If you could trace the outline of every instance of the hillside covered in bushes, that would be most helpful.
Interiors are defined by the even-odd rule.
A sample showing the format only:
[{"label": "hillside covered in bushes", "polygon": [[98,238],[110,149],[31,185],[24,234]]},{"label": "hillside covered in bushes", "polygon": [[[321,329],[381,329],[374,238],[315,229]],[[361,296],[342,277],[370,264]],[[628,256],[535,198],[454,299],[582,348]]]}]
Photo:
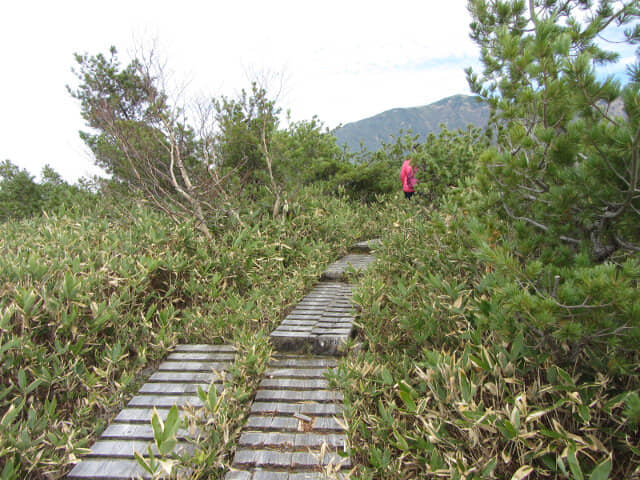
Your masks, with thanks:
[{"label": "hillside covered in bushes", "polygon": [[[198,478],[223,478],[259,380],[271,355],[268,334],[313,285],[324,268],[358,240],[382,238],[375,265],[359,281],[353,297],[359,308],[353,348],[331,375],[331,383],[343,392],[354,478],[640,479],[640,165],[640,65],[630,65],[626,82],[599,75],[595,67],[618,60],[596,41],[610,25],[626,26],[624,41],[632,45],[640,41],[635,2],[600,2],[597,11],[582,2],[491,2],[471,0],[472,36],[482,49],[483,72],[467,71],[471,87],[492,108],[489,129],[445,130],[419,144],[414,136],[401,136],[372,153],[346,154],[318,119],[283,126],[279,106],[258,83],[235,98],[214,98],[197,123],[163,90],[159,66],[139,59],[123,67],[114,48],[107,55],[77,55],[77,84],[68,90],[79,102],[88,128],[82,137],[110,178],[69,185],[48,167],[40,181],[6,160],[0,169],[0,479],[61,479],[175,343],[234,343],[240,354],[211,420],[201,425],[207,440],[195,456],[178,459]],[[400,192],[399,169],[407,155],[417,163],[418,193],[409,201]],[[623,116],[606,109],[614,101],[623,102]]]}]

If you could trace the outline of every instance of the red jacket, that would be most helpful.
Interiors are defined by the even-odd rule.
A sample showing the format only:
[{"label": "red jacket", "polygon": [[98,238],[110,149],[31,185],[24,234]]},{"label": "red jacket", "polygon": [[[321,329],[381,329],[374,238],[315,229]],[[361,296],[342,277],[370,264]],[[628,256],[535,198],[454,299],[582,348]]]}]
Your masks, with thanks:
[{"label": "red jacket", "polygon": [[403,163],[400,174],[401,179],[404,192],[414,192],[414,188],[417,183],[417,180],[414,175],[416,169],[409,164],[409,160],[405,160]]}]

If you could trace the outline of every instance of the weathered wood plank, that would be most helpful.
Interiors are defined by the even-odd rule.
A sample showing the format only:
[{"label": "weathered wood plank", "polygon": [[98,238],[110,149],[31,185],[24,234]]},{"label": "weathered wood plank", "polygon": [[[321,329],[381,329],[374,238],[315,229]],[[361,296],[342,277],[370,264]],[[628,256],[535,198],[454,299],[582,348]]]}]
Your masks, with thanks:
[{"label": "weathered wood plank", "polygon": [[291,433],[273,432],[244,432],[237,443],[241,447],[279,449],[291,451],[295,449],[307,451],[310,447],[318,449],[324,446],[331,449],[341,449],[345,447],[346,443],[346,435],[342,434]]},{"label": "weathered wood plank", "polygon": [[229,369],[230,362],[220,363],[222,362],[190,362],[166,361],[159,366],[159,371],[172,371],[195,372],[209,372],[216,371],[221,372]]},{"label": "weathered wood plank", "polygon": [[98,479],[103,478],[113,480],[121,480],[139,478],[151,478],[151,475],[142,468],[135,460],[123,459],[92,459],[88,458],[77,464],[67,476],[69,478]]},{"label": "weathered wood plank", "polygon": [[314,328],[312,333],[315,335],[323,335],[338,336],[342,336],[347,338],[350,336],[352,329],[350,328]]},{"label": "weathered wood plank", "polygon": [[310,426],[293,417],[289,416],[271,416],[251,415],[247,421],[246,426],[247,429],[252,429],[268,431],[300,431],[308,429],[314,432],[340,432],[345,431],[345,426],[334,417],[315,417],[312,421]]},{"label": "weathered wood plank", "polygon": [[153,373],[149,379],[150,382],[169,382],[182,383],[180,382],[189,383],[189,382],[196,383],[217,383],[222,381],[222,376],[216,373],[194,372],[165,371]]},{"label": "weathered wood plank", "polygon": [[283,337],[284,339],[293,338],[306,338],[310,337],[311,333],[309,332],[294,332],[286,330],[281,330],[279,326],[278,328],[271,333],[269,337]]},{"label": "weathered wood plank", "polygon": [[267,378],[262,381],[260,385],[261,388],[272,389],[304,390],[329,389],[329,382],[325,379],[295,379],[283,378],[269,379]]},{"label": "weathered wood plank", "polygon": [[306,368],[302,369],[288,368],[275,368],[266,372],[266,377],[271,378],[283,377],[298,378],[324,378],[327,372],[327,368]]},{"label": "weathered wood plank", "polygon": [[[98,440],[91,448],[91,456],[98,456],[122,458],[134,458],[134,452],[137,452],[144,457],[148,457],[148,447],[151,447],[152,454],[158,456],[159,452],[153,441],[135,440],[127,440],[119,439],[117,440]],[[172,452],[177,455],[192,455],[196,449],[194,444],[183,442],[178,442]]]},{"label": "weathered wood plank", "polygon": [[250,411],[257,414],[272,414],[276,415],[300,413],[305,415],[318,416],[341,415],[344,407],[340,404],[300,403],[287,403],[265,402],[259,402],[257,401],[252,404]]},{"label": "weathered wood plank", "polygon": [[[101,439],[114,439],[137,440],[153,440],[153,430],[151,425],[139,424],[132,424],[114,423],[107,427],[101,436]],[[184,429],[178,429],[176,436],[177,438],[182,439],[195,438],[198,433],[197,431],[191,432]]]},{"label": "weathered wood plank", "polygon": [[336,453],[332,452],[326,453],[323,457],[319,458],[315,452],[293,452],[291,460],[291,468],[312,468],[320,466],[327,466],[331,465],[337,468],[351,468],[351,462],[349,458],[343,458]]},{"label": "weathered wood plank", "polygon": [[277,327],[277,331],[282,333],[291,332],[297,332],[310,333],[314,327],[314,325],[296,325],[286,324],[283,322]]},{"label": "weathered wood plank", "polygon": [[305,326],[313,326],[317,324],[318,322],[314,320],[298,320],[286,318],[281,322],[280,326],[288,325]]},{"label": "weathered wood plank", "polygon": [[236,348],[232,345],[224,344],[219,345],[201,344],[179,344],[174,347],[173,352],[207,352],[212,353],[217,352],[221,353],[228,352],[235,352]]},{"label": "weathered wood plank", "polygon": [[176,353],[172,353],[168,355],[167,360],[174,361],[195,361],[230,362],[235,359],[235,353],[218,353],[196,352],[178,352]]},{"label": "weathered wood plank", "polygon": [[301,452],[277,452],[269,450],[256,450],[242,449],[237,451],[234,460],[234,466],[251,466],[257,468],[271,468],[275,467],[284,468],[316,468],[322,466],[332,465],[338,468],[349,468],[351,465],[349,459],[342,459],[337,453],[329,452],[322,456],[318,456],[317,454]]},{"label": "weathered wood plank", "polygon": [[[132,424],[136,423],[141,424],[149,424],[154,410],[153,408],[125,408],[118,414],[114,420],[115,423],[125,423]],[[160,408],[155,409],[162,420],[165,421],[169,412],[169,408]],[[183,420],[186,414],[185,410],[179,409],[178,414],[180,419]],[[202,418],[204,414],[201,410],[194,413],[200,418]]]},{"label": "weathered wood plank", "polygon": [[[197,394],[199,386],[204,392],[208,392],[209,388],[209,384],[196,383],[166,383],[148,383],[143,385],[140,389],[138,393],[151,394],[165,394],[169,395],[190,393],[191,394]],[[216,389],[219,393],[223,388],[222,384],[217,384]]]},{"label": "weathered wood plank", "polygon": [[179,395],[153,396],[155,395],[138,395],[133,397],[128,404],[129,407],[162,407],[169,408],[175,405],[179,407],[183,407],[189,405],[196,408],[203,406],[203,404],[199,397],[190,395],[181,396]]},{"label": "weathered wood plank", "polygon": [[291,466],[293,453],[289,452],[278,452],[266,450],[238,450],[235,455],[233,464],[239,466],[250,466],[259,468],[268,467],[282,467],[287,468]]},{"label": "weathered wood plank", "polygon": [[255,401],[274,402],[306,402],[311,401],[323,403],[338,402],[343,401],[343,397],[342,393],[332,390],[315,390],[311,391],[289,390],[279,389],[281,390],[267,390],[261,389],[256,394]]},{"label": "weathered wood plank", "polygon": [[[130,423],[149,423],[153,413],[153,408],[124,408],[114,419],[115,422]],[[161,419],[165,421],[169,413],[169,409],[158,408],[156,410]],[[184,411],[178,411],[182,419],[184,416]]]},{"label": "weathered wood plank", "polygon": [[[228,472],[225,476],[225,480],[255,480],[252,472],[241,470],[235,470],[235,469]],[[272,478],[274,479],[263,478],[260,480],[289,480],[288,473],[284,473],[285,476],[281,478]]]},{"label": "weathered wood plank", "polygon": [[311,368],[334,367],[337,365],[337,361],[332,358],[314,358],[276,357],[269,362],[269,367],[284,368]]}]

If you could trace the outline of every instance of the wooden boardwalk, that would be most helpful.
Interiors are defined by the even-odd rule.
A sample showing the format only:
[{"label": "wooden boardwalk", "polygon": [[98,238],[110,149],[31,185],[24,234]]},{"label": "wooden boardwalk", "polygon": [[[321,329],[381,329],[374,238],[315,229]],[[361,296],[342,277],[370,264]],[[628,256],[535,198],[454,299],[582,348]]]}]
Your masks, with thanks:
[{"label": "wooden boardwalk", "polygon": [[[341,392],[330,389],[326,374],[336,365],[335,355],[344,355],[346,346],[352,334],[354,306],[351,302],[352,286],[344,281],[348,274],[366,269],[374,259],[370,250],[379,244],[377,240],[355,244],[352,253],[329,266],[322,276],[323,280],[303,299],[270,336],[271,342],[281,354],[273,359],[259,387],[246,424],[238,441],[238,445],[231,469],[224,480],[317,480],[327,478],[346,479],[352,465],[345,453],[347,441]],[[182,417],[190,406],[196,408],[203,406],[196,392],[199,386],[206,392],[212,383],[222,389],[222,380],[235,358],[235,349],[228,345],[178,345],[90,449],[91,453],[83,458],[67,476],[72,479],[114,480],[151,477],[134,459],[134,451],[146,456],[150,444],[155,455],[150,419],[155,408],[164,420],[173,405],[177,405]],[[198,431],[178,431],[175,453],[193,453],[196,447]]]},{"label": "wooden boardwalk", "polygon": [[344,348],[351,334],[353,326],[353,312],[354,308],[351,302],[352,287],[347,284],[336,282],[321,282],[307,295],[270,335],[271,342],[277,350],[288,352],[324,354],[334,355],[344,353]]},{"label": "wooden boardwalk", "polygon": [[[197,394],[198,385],[207,392],[212,382],[222,388],[223,376],[236,357],[234,348],[228,345],[178,345],[158,369],[141,388],[103,433],[90,449],[91,453],[83,458],[67,476],[73,479],[115,479],[150,478],[149,474],[138,464],[134,457],[135,451],[147,458],[147,447],[151,445],[154,455],[158,453],[153,444],[153,432],[150,422],[154,408],[164,421],[172,406],[176,404],[182,418],[187,407],[201,407],[202,403]],[[179,430],[177,436],[178,442],[174,450],[175,454],[193,453],[195,447],[194,440],[199,432]]]},{"label": "wooden boardwalk", "polygon": [[329,388],[328,381],[325,377],[329,369],[336,365],[335,360],[327,357],[297,355],[293,356],[279,356],[275,358],[260,385],[247,422],[240,437],[231,472],[227,473],[226,480],[313,479],[326,478],[323,472],[338,472],[351,466],[350,460],[339,455],[345,451],[346,443],[345,421],[342,417],[342,394]]}]

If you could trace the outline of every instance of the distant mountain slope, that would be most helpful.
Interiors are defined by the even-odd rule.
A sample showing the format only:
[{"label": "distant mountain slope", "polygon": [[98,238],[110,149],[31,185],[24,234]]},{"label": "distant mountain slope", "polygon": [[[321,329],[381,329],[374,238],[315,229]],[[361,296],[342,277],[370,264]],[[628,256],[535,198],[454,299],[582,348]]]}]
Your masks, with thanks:
[{"label": "distant mountain slope", "polygon": [[420,141],[424,140],[429,133],[436,133],[440,131],[440,124],[446,124],[449,130],[464,129],[471,123],[479,127],[485,127],[489,117],[489,107],[476,97],[464,95],[455,95],[426,106],[409,108],[396,108],[356,122],[346,124],[334,132],[340,146],[345,144],[353,151],[359,151],[361,139],[367,150],[375,150],[379,148],[382,142],[389,142],[392,135],[397,135],[401,129],[420,135]]}]

